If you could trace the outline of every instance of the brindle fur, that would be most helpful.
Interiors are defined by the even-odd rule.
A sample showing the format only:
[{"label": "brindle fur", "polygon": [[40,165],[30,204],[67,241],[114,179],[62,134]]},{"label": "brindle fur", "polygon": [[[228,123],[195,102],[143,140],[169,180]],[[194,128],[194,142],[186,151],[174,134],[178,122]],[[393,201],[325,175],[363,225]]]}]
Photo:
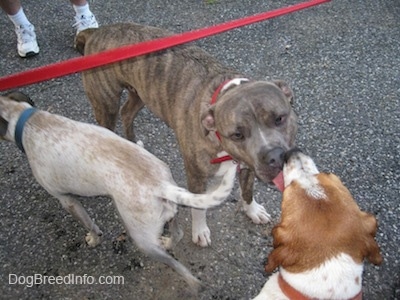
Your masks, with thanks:
[{"label": "brindle fur", "polygon": [[[283,166],[280,157],[270,158],[271,150],[277,148],[287,150],[293,145],[297,127],[296,116],[291,108],[292,92],[288,85],[282,81],[270,82],[253,80],[230,88],[219,95],[217,103],[211,106],[209,101],[217,87],[226,80],[245,76],[231,68],[223,65],[206,52],[195,46],[185,45],[146,55],[133,58],[109,65],[89,70],[83,73],[83,82],[85,91],[92,105],[97,123],[114,131],[119,112],[120,112],[126,137],[130,140],[137,141],[132,124],[137,114],[145,105],[157,116],[173,129],[176,135],[184,161],[187,177],[188,190],[198,193],[205,192],[208,179],[214,176],[218,166],[210,164],[210,160],[223,150],[227,152],[240,162],[245,171],[240,174],[241,195],[245,208],[251,208],[247,213],[255,223],[264,223],[270,220],[264,208],[253,201],[254,170],[261,181],[270,182]],[[170,35],[173,34],[163,29],[130,23],[131,24],[116,24],[83,31],[76,37],[76,48],[84,54],[88,55],[110,49]],[[210,244],[208,229],[205,220],[205,212],[193,211],[193,228],[201,224],[201,229],[193,232],[193,241],[203,246]],[[121,95],[124,89],[128,91],[128,100],[121,106]],[[243,131],[245,139],[239,141],[232,138],[239,131]],[[222,139],[221,143],[215,136],[216,129],[220,132]],[[283,124],[275,125],[280,116],[284,117]],[[200,230],[203,237],[196,237]]]}]

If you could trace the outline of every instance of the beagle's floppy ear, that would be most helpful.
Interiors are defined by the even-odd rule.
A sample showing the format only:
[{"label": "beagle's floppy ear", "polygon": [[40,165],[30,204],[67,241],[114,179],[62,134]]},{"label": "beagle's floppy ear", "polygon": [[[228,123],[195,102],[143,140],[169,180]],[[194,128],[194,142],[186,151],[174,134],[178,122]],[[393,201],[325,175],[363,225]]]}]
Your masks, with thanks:
[{"label": "beagle's floppy ear", "polygon": [[299,255],[293,250],[290,244],[292,240],[291,233],[279,224],[274,227],[272,231],[272,235],[274,239],[273,244],[274,249],[271,252],[268,257],[268,262],[265,267],[266,272],[270,273],[280,266],[289,267],[296,264],[299,259]]},{"label": "beagle's floppy ear", "polygon": [[18,102],[25,102],[31,105],[32,106],[34,106],[34,103],[28,96],[21,92],[16,91],[12,92],[11,92],[5,96],[7,97]]},{"label": "beagle's floppy ear", "polygon": [[0,138],[5,136],[7,132],[8,126],[8,122],[4,119],[0,117]]},{"label": "beagle's floppy ear", "polygon": [[375,239],[377,228],[377,221],[375,217],[371,214],[362,211],[362,221],[364,232],[365,253],[365,257],[372,263],[376,265],[380,265],[382,263],[383,259],[380,253],[380,249]]},{"label": "beagle's floppy ear", "polygon": [[273,83],[281,89],[284,94],[288,99],[290,104],[293,105],[294,101],[294,95],[292,90],[286,82],[282,80],[273,80]]}]

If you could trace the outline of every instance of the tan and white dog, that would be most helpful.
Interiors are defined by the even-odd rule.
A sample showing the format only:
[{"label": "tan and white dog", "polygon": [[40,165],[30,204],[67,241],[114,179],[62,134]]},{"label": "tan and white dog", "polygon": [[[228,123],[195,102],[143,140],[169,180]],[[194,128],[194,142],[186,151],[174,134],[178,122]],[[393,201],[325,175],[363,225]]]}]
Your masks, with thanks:
[{"label": "tan and white dog", "polygon": [[224,162],[220,167],[219,174],[221,178],[220,186],[206,194],[193,194],[177,186],[167,165],[141,147],[120,137],[109,130],[99,126],[74,121],[67,118],[36,109],[26,102],[29,98],[20,93],[14,93],[6,97],[0,97],[0,138],[15,142],[26,155],[35,178],[51,195],[57,198],[65,209],[79,221],[89,232],[86,239],[89,246],[96,246],[100,241],[102,233],[75,196],[93,196],[104,195],[112,198],[129,235],[141,250],[151,257],[170,266],[185,279],[196,292],[200,282],[180,263],[171,257],[164,249],[174,246],[183,236],[176,223],[170,225],[171,237],[162,240],[161,236],[165,223],[173,218],[177,210],[177,204],[203,209],[218,205],[227,198],[231,191],[237,166],[231,162]]},{"label": "tan and white dog", "polygon": [[268,262],[265,268],[268,273],[279,267],[279,271],[271,276],[259,294],[254,300],[317,299],[362,299],[362,282],[363,260],[367,259],[374,264],[380,264],[382,260],[379,248],[374,238],[377,230],[377,221],[373,215],[361,211],[348,190],[335,174],[320,173],[310,157],[296,149],[286,154],[283,176],[284,185],[281,220],[273,229],[274,249],[268,257]]}]

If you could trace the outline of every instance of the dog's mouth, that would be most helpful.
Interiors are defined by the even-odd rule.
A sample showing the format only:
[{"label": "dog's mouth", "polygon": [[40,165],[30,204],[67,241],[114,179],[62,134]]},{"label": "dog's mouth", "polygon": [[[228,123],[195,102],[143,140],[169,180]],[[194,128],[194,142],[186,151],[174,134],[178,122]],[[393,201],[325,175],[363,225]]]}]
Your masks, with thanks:
[{"label": "dog's mouth", "polygon": [[288,151],[284,154],[284,164],[287,164],[289,162],[290,158],[294,157],[296,154],[303,153],[303,152],[300,148],[294,147],[296,148],[293,148]]},{"label": "dog's mouth", "polygon": [[274,179],[275,179],[282,170],[281,168],[260,168],[256,170],[256,174],[259,179],[265,183],[270,184],[272,184]]},{"label": "dog's mouth", "polygon": [[293,148],[286,152],[282,155],[282,165],[277,166],[279,167],[263,169],[258,172],[257,173],[260,179],[265,182],[270,184],[274,184],[277,189],[282,192],[284,191],[285,187],[284,173],[283,171],[284,165],[288,164],[290,159],[298,159],[298,154],[302,153],[302,151],[298,148]]},{"label": "dog's mouth", "polygon": [[272,184],[273,180],[283,169],[285,152],[286,149],[280,146],[279,146],[268,149],[263,149],[259,152],[257,157],[258,161],[255,167],[255,171],[259,179],[266,183]]}]

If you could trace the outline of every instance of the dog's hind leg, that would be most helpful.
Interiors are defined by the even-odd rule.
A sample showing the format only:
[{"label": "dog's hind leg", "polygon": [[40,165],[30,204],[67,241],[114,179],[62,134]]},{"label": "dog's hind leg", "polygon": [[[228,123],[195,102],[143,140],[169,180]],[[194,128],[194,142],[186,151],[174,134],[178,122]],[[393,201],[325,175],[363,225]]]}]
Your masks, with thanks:
[{"label": "dog's hind leg", "polygon": [[166,237],[167,236],[162,236],[161,239],[163,247],[167,250],[173,249],[179,242],[183,237],[183,231],[179,225],[176,216],[168,223],[169,225],[169,230],[170,236]]},{"label": "dog's hind leg", "polygon": [[159,211],[153,211],[146,214],[142,212],[141,216],[136,216],[130,209],[119,202],[115,201],[118,211],[125,226],[127,232],[140,250],[153,259],[157,261],[165,264],[174,269],[177,273],[181,275],[191,288],[194,294],[197,294],[200,286],[200,281],[192,275],[190,271],[182,264],[177,261],[164,250],[161,244],[160,238],[166,219],[170,219],[172,215],[167,215],[158,207],[153,207],[155,210],[160,209]]},{"label": "dog's hind leg", "polygon": [[126,138],[131,141],[139,143],[139,141],[137,141],[133,126],[133,122],[137,114],[144,106],[144,104],[136,92],[136,91],[131,88],[129,90],[128,97],[121,109],[121,117],[124,130]]},{"label": "dog's hind leg", "polygon": [[58,195],[56,196],[59,200],[64,209],[67,211],[85,227],[89,231],[85,239],[88,246],[93,247],[97,246],[100,243],[101,239],[102,232],[90,217],[80,202],[69,195]]},{"label": "dog's hind leg", "polygon": [[194,294],[197,294],[200,287],[200,281],[192,275],[190,271],[182,264],[169,255],[169,254],[162,249],[156,236],[152,236],[154,231],[151,229],[142,231],[137,234],[133,234],[131,235],[134,240],[139,248],[145,253],[153,259],[157,261],[165,264],[174,269],[177,273],[181,275],[188,284]]}]

